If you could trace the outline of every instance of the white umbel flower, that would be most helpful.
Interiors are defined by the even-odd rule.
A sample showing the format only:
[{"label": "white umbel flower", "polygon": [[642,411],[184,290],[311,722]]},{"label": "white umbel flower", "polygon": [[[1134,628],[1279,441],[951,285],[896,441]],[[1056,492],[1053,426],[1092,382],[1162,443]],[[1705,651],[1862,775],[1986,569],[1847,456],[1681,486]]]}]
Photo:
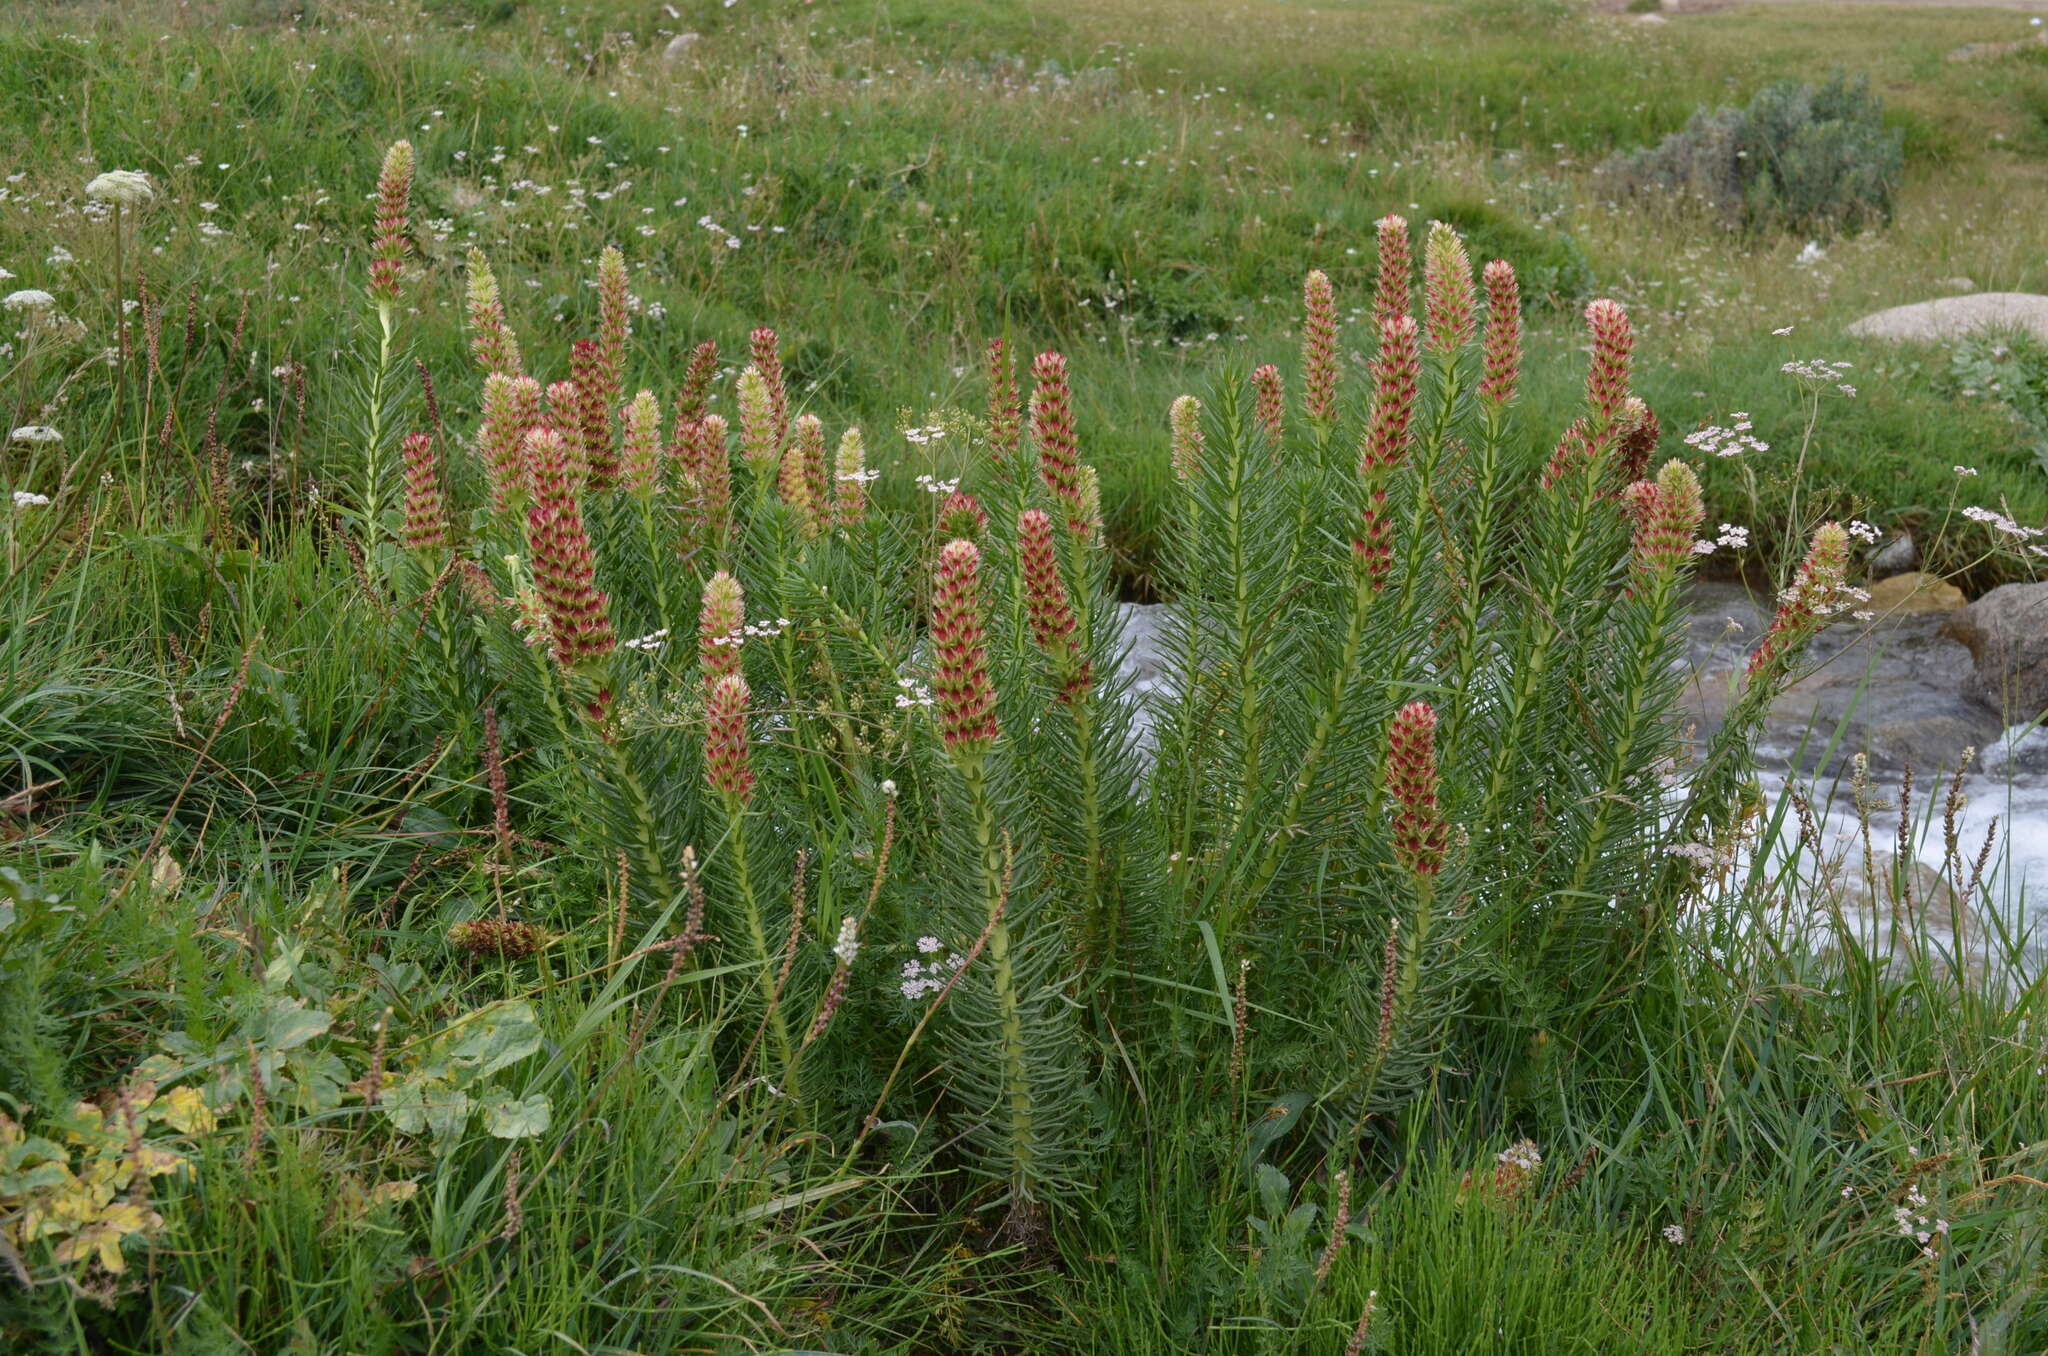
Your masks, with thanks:
[{"label": "white umbel flower", "polygon": [[23,490],[17,490],[12,493],[13,507],[17,510],[41,506],[47,506],[51,501],[48,496]]},{"label": "white umbel flower", "polygon": [[29,425],[15,428],[11,434],[11,441],[19,443],[44,444],[62,441],[62,435],[55,428],[45,425]]},{"label": "white umbel flower", "polygon": [[0,299],[0,306],[12,312],[49,310],[55,306],[56,300],[52,294],[39,289],[23,289],[15,291]]},{"label": "white umbel flower", "polygon": [[86,188],[87,196],[97,201],[111,202],[124,206],[138,206],[152,201],[155,196],[154,186],[146,173],[132,170],[113,170],[102,173],[89,182]]}]

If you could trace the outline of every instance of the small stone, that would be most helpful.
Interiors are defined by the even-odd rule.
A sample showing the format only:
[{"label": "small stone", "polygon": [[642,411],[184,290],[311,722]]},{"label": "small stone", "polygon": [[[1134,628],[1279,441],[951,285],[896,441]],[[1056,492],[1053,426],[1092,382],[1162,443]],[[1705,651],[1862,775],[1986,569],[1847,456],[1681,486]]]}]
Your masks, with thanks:
[{"label": "small stone", "polygon": [[1867,607],[1881,618],[1948,612],[1965,605],[1966,600],[1961,591],[1935,575],[1919,572],[1905,572],[1883,578],[1871,587]]},{"label": "small stone", "polygon": [[1947,633],[1970,651],[1975,669],[1962,685],[1965,696],[2011,720],[2030,720],[2048,710],[2048,583],[2003,584],[1953,616],[1946,626]]},{"label": "small stone", "polygon": [[1919,554],[1917,544],[1911,534],[1902,532],[1895,536],[1871,553],[1866,560],[1866,570],[1872,580],[1881,580],[1915,570],[1919,564]]},{"label": "small stone", "polygon": [[678,63],[690,58],[694,47],[700,41],[701,35],[695,32],[685,32],[679,34],[669,41],[662,53],[662,58],[665,62]]}]

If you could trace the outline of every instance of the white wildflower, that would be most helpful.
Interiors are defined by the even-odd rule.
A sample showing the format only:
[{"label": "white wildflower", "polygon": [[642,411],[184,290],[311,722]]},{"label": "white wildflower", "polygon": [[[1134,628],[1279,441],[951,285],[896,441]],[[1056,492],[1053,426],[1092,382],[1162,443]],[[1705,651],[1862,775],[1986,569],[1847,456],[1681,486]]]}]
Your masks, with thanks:
[{"label": "white wildflower", "polygon": [[95,201],[111,202],[126,206],[139,206],[154,199],[155,190],[148,175],[144,172],[128,170],[114,170],[102,173],[87,184],[86,189],[87,196]]},{"label": "white wildflower", "polygon": [[857,918],[850,915],[841,923],[833,952],[841,964],[851,967],[859,951]]},{"label": "white wildflower", "polygon": [[55,298],[48,292],[38,289],[21,289],[8,294],[0,303],[7,311],[41,311],[53,308],[55,304]]},{"label": "white wildflower", "polygon": [[12,441],[18,443],[43,444],[62,442],[62,435],[54,428],[47,425],[26,425],[14,429],[10,436]]}]

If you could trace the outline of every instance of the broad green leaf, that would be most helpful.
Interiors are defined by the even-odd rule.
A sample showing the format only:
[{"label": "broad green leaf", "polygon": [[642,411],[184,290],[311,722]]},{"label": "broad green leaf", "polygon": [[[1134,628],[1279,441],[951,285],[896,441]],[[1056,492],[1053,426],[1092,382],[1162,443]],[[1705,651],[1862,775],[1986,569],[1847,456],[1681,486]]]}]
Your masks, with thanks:
[{"label": "broad green leaf", "polygon": [[301,1000],[280,1000],[269,1008],[265,1015],[263,1044],[273,1051],[291,1050],[326,1032],[332,1025],[332,1015],[320,1010],[306,1008]]},{"label": "broad green leaf", "polygon": [[504,1094],[497,1094],[483,1102],[484,1127],[490,1135],[503,1139],[532,1138],[544,1133],[551,1123],[551,1105],[546,1094],[534,1094],[522,1099],[516,1099]]}]

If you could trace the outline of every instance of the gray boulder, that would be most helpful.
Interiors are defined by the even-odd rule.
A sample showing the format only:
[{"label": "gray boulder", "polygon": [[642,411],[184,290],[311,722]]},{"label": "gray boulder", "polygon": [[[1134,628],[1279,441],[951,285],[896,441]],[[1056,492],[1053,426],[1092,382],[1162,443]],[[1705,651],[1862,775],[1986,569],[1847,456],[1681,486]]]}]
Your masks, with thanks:
[{"label": "gray boulder", "polygon": [[1988,330],[2022,330],[2048,343],[2048,296],[2024,293],[1988,292],[1944,298],[1890,308],[1861,318],[1848,326],[1848,333],[1856,337],[1895,341],[1940,342]]},{"label": "gray boulder", "polygon": [[1964,695],[2011,721],[2028,721],[2048,709],[2048,583],[2003,584],[1948,618],[1945,632],[1969,650],[1974,668],[1963,684]]}]

